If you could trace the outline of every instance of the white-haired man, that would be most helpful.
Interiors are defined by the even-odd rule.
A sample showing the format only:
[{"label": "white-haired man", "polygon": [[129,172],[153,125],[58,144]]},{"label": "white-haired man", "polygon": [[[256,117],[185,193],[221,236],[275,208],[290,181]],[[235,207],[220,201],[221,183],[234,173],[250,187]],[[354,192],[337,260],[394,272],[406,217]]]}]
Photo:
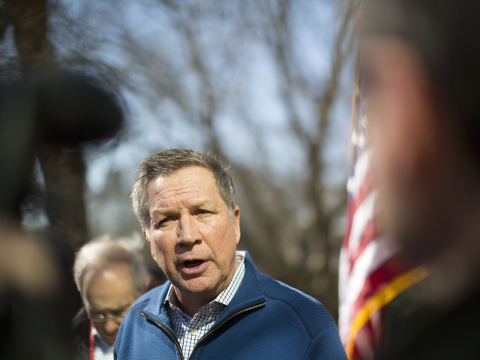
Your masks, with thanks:
[{"label": "white-haired man", "polygon": [[113,359],[113,347],[121,321],[133,303],[141,293],[146,277],[146,268],[142,256],[135,250],[131,249],[120,242],[105,239],[92,241],[83,246],[77,254],[74,267],[74,273],[75,281],[85,306],[75,317],[73,321],[73,342],[74,360],[81,359],[109,360]]}]

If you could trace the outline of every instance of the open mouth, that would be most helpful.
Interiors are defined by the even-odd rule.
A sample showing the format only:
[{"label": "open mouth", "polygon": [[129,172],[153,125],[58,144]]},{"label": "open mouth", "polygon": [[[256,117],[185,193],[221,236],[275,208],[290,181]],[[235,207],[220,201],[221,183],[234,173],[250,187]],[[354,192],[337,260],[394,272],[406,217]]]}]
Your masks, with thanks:
[{"label": "open mouth", "polygon": [[186,261],[182,264],[187,268],[194,268],[200,266],[200,265],[205,262],[202,260],[188,260],[190,261]]}]

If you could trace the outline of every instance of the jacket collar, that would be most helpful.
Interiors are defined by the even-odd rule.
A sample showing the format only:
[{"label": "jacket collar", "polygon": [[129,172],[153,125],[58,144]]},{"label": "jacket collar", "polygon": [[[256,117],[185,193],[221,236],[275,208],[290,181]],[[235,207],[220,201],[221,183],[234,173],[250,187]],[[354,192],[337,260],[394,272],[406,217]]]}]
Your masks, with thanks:
[{"label": "jacket collar", "polygon": [[[249,254],[245,250],[245,276],[237,292],[230,303],[225,309],[215,323],[220,323],[236,312],[249,307],[266,302],[266,298],[261,287],[259,277],[260,273],[254,264]],[[168,280],[165,284],[154,290],[147,304],[143,310],[144,313],[156,319],[171,329],[173,328],[168,313],[167,309],[164,303],[171,283]]]},{"label": "jacket collar", "polygon": [[259,279],[260,274],[258,270],[255,266],[248,252],[245,252],[245,275],[241,285],[237,292],[230,303],[222,313],[216,322],[217,324],[222,322],[233,314],[243,309],[266,302],[266,298],[263,292]]},{"label": "jacket collar", "polygon": [[152,294],[146,305],[142,311],[147,315],[153,318],[167,326],[170,330],[173,329],[172,324],[168,315],[167,309],[164,303],[169,289],[171,284],[171,281],[166,281],[164,284],[153,290],[150,290]]}]

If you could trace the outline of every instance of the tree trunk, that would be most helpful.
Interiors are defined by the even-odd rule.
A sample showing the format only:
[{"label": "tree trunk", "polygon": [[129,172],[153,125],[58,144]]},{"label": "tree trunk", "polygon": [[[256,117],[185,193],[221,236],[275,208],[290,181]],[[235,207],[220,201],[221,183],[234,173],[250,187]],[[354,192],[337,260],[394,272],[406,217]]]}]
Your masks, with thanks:
[{"label": "tree trunk", "polygon": [[69,242],[74,248],[78,248],[88,240],[88,236],[84,198],[86,165],[80,147],[70,148],[49,145],[44,143],[40,145],[37,154],[45,180],[46,192],[46,208],[51,230],[54,234],[60,236]]}]

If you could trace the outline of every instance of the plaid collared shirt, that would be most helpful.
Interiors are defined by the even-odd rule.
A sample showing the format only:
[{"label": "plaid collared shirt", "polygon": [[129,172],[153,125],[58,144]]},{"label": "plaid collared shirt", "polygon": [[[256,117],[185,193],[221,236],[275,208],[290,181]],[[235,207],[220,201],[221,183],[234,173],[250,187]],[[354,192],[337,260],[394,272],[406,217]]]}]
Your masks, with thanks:
[{"label": "plaid collared shirt", "polygon": [[230,302],[236,293],[243,279],[245,272],[245,253],[241,251],[237,251],[236,256],[236,260],[239,266],[227,288],[218,295],[214,300],[200,308],[199,312],[195,314],[193,318],[183,312],[173,304],[174,300],[174,293],[171,285],[168,291],[165,302],[167,307],[169,316],[171,320],[185,360],[189,359],[192,352],[199,339],[210,330],[222,312]]}]

